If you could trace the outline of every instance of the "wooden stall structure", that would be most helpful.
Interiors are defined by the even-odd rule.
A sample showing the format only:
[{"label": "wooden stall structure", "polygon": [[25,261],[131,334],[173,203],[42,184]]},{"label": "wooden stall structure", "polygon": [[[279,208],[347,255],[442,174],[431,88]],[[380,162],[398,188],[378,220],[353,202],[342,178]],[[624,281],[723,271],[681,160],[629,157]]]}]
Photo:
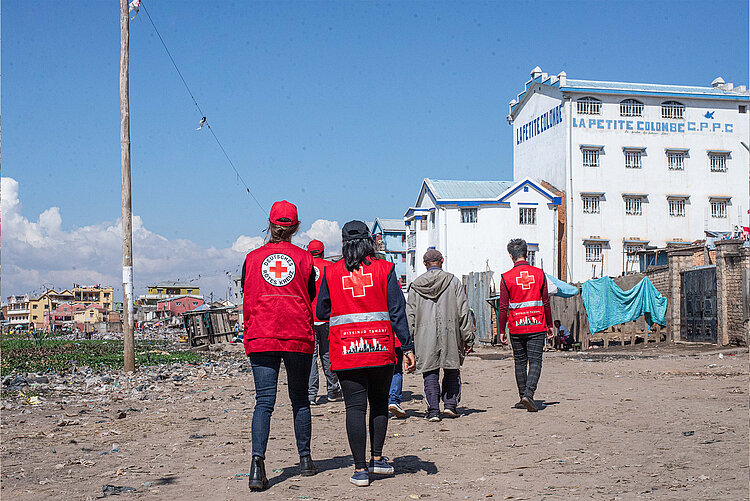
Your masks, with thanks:
[{"label": "wooden stall structure", "polygon": [[494,344],[493,321],[493,315],[487,300],[493,293],[492,279],[493,271],[486,271],[484,272],[473,272],[468,275],[464,275],[462,281],[466,291],[469,306],[473,311],[476,324],[476,342],[483,343],[490,343]]},{"label": "wooden stall structure", "polygon": [[235,334],[230,325],[229,318],[230,308],[212,308],[210,309],[190,311],[182,314],[184,325],[187,332],[189,346],[193,347],[224,342],[230,342]]}]

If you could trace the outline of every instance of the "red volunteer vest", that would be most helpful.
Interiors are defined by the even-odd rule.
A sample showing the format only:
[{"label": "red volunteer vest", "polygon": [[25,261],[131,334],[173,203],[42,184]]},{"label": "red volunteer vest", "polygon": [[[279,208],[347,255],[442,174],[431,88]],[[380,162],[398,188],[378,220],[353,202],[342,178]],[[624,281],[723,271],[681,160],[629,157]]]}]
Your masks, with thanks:
[{"label": "red volunteer vest", "polygon": [[382,366],[396,363],[395,338],[391,325],[387,301],[387,278],[394,265],[384,260],[369,258],[371,265],[362,264],[359,269],[352,272],[346,270],[344,260],[328,266],[326,270],[326,281],[330,293],[331,307],[329,342],[329,356],[332,369],[337,370]]},{"label": "red volunteer vest", "polygon": [[[324,272],[327,267],[332,264],[331,262],[321,258],[313,257],[313,262],[315,274],[316,282],[316,298],[319,293],[322,280]],[[315,322],[325,322],[318,319],[316,315],[315,309],[315,304],[313,304],[313,317]]]},{"label": "red volunteer vest", "polygon": [[313,258],[308,252],[288,242],[280,242],[267,244],[249,253],[246,258],[243,306],[244,328],[244,345],[246,353],[273,351],[287,351],[313,354],[314,350],[312,323],[312,308],[308,290],[308,284],[313,268]]},{"label": "red volunteer vest", "polygon": [[516,266],[502,275],[503,280],[509,293],[508,328],[510,334],[518,334],[537,333],[546,331],[547,327],[541,293],[542,287],[546,279],[544,273],[541,269],[525,264]]}]

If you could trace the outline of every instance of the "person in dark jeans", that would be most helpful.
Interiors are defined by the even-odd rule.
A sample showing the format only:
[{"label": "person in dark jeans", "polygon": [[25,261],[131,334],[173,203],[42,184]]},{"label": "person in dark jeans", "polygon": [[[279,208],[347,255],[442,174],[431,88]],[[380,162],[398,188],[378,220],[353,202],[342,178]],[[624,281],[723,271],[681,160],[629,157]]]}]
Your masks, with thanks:
[{"label": "person in dark jeans", "polygon": [[394,372],[390,386],[389,395],[389,402],[388,409],[395,417],[402,418],[406,417],[406,413],[401,406],[403,398],[403,351],[399,346],[396,349],[397,360],[394,368]]},{"label": "person in dark jeans", "polygon": [[541,269],[531,266],[527,261],[527,245],[523,239],[513,239],[508,244],[507,249],[514,263],[513,268],[502,275],[499,293],[498,325],[500,326],[500,342],[507,345],[507,336],[505,326],[507,321],[511,344],[514,354],[515,374],[520,400],[514,407],[520,409],[526,409],[530,412],[537,412],[542,406],[534,398],[542,368],[542,354],[545,344],[545,339],[553,339],[552,319],[546,277]]}]

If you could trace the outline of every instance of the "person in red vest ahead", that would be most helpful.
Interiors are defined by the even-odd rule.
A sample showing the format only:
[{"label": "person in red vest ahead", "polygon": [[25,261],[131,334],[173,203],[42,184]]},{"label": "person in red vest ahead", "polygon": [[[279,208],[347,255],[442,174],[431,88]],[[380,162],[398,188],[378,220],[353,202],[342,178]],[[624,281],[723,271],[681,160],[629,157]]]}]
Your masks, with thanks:
[{"label": "person in red vest ahead", "polygon": [[249,481],[250,490],[263,490],[269,486],[264,464],[265,454],[269,437],[271,415],[274,409],[280,365],[283,359],[286,370],[294,420],[294,428],[300,460],[300,472],[304,477],[318,473],[311,457],[311,416],[308,395],[308,384],[314,348],[312,304],[316,292],[313,259],[310,253],[291,243],[291,238],[298,231],[299,223],[296,206],[286,201],[278,201],[273,204],[270,212],[267,244],[247,254],[242,272],[244,331],[244,346],[251,363],[256,393],[256,402],[252,419],[252,456]]},{"label": "person in red vest ahead", "polygon": [[358,486],[368,486],[370,482],[365,452],[367,437],[365,418],[368,402],[370,406],[369,426],[371,451],[369,473],[393,474],[394,468],[382,454],[388,423],[388,406],[390,385],[396,361],[396,336],[400,342],[404,355],[404,368],[408,373],[415,370],[413,347],[405,312],[406,303],[392,263],[375,257],[375,245],[367,225],[360,221],[349,221],[342,229],[342,260],[326,268],[317,301],[316,311],[318,319],[330,319],[329,355],[332,368],[337,374],[343,391],[346,409],[346,430],[355,465],[355,472],[349,481]]},{"label": "person in red vest ahead", "polygon": [[502,275],[497,325],[501,326],[500,339],[501,343],[506,344],[508,339],[504,328],[507,320],[511,344],[514,354],[515,374],[520,400],[514,407],[520,409],[526,409],[530,412],[537,412],[543,405],[533,399],[541,373],[542,363],[542,354],[546,339],[553,339],[553,326],[546,279],[543,271],[527,263],[527,243],[522,239],[513,239],[507,244],[507,249],[514,263],[514,267]]},{"label": "person in red vest ahead", "polygon": [[[317,401],[317,395],[319,388],[319,373],[317,363],[318,355],[326,378],[327,390],[327,401],[333,402],[342,400],[341,388],[337,376],[331,369],[329,359],[329,322],[318,319],[313,308],[314,322],[315,350],[311,367],[309,382],[309,399],[311,405],[315,405]],[[324,259],[325,244],[318,240],[312,240],[308,245],[308,250],[313,257],[316,280],[316,290],[320,289],[324,271],[331,263]]]}]

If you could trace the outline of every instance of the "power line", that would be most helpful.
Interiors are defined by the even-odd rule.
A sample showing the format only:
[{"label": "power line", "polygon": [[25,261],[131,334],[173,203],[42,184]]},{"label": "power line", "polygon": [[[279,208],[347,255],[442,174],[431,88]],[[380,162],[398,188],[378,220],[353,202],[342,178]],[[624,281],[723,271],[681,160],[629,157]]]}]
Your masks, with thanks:
[{"label": "power line", "polygon": [[242,177],[222,144],[207,120],[205,115],[193,94],[160,33],[148,11],[144,3],[141,1],[140,6],[146,14],[160,41],[172,63],[195,106],[202,118],[201,123],[206,125],[211,133],[216,142],[240,181],[245,187],[247,192],[253,199],[263,213],[267,212],[252,192]]}]

